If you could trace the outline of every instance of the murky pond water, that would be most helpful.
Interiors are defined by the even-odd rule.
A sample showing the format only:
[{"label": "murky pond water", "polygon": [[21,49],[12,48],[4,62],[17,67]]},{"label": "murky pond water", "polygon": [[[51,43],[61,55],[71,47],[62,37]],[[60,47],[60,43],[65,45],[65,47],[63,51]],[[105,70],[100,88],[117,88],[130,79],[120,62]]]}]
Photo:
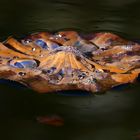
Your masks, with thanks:
[{"label": "murky pond water", "polygon": [[[19,140],[53,140],[58,139],[63,140],[101,140],[105,139],[112,140],[136,140],[135,135],[140,129],[140,120],[139,122],[140,114],[140,83],[117,90],[109,90],[106,94],[98,95],[84,95],[83,91],[80,97],[81,92],[71,91],[66,95],[62,95],[62,91],[61,95],[51,94],[41,95],[24,88],[15,87],[9,84],[0,83],[0,139],[6,140],[10,139]],[[59,0],[26,0],[22,1],[14,0],[4,0],[0,2],[0,19],[1,17],[0,25],[0,40],[2,41],[11,35],[19,37],[35,32],[42,31],[55,31],[67,29],[77,30],[77,31],[86,33],[90,32],[107,31],[116,33],[126,38],[134,40],[135,39],[140,39],[140,0]],[[40,116],[47,115],[52,114],[61,116],[64,120],[64,125],[60,127],[56,127],[38,123],[35,117]],[[77,94],[76,96],[72,96],[73,93]]]}]

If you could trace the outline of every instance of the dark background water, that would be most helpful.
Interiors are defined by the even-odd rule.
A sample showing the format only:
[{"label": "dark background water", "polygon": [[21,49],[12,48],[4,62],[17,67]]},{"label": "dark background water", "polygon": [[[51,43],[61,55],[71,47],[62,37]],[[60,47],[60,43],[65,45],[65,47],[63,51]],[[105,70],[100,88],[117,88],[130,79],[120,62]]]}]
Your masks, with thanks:
[{"label": "dark background water", "polygon": [[[0,140],[53,140],[58,139],[63,140],[101,140],[105,139],[112,140],[135,140],[136,133],[140,130],[140,120],[139,122],[140,114],[140,83],[135,84],[121,89],[113,90],[108,91],[106,94],[98,95],[89,95],[75,96],[69,95],[77,92],[78,91],[70,91],[68,95],[62,95],[66,92],[61,92],[61,95],[56,94],[47,94],[41,95],[28,89],[15,87],[12,84],[2,83],[0,85]],[[0,40],[2,41],[11,35],[19,37],[35,32],[42,31],[55,31],[67,29],[71,29],[86,33],[92,32],[105,31],[113,32],[129,39],[140,39],[140,0],[63,0],[25,0],[21,1],[13,0],[0,0]],[[50,114],[55,114],[61,116],[64,120],[64,126],[60,127],[57,127],[41,124],[36,121],[36,116],[47,115]]]}]

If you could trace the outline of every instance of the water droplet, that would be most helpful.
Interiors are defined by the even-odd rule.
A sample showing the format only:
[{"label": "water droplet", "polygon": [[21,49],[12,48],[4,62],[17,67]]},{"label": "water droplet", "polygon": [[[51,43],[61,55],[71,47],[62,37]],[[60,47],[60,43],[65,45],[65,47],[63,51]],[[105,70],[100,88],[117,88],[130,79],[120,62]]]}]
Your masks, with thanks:
[{"label": "water droplet", "polygon": [[30,43],[32,41],[30,40],[26,40],[26,43]]},{"label": "water droplet", "polygon": [[48,74],[53,74],[53,73],[56,69],[56,67],[51,67],[51,68],[47,70],[44,70],[42,71]]},{"label": "water droplet", "polygon": [[44,49],[48,49],[48,47],[46,43],[42,40],[38,39],[40,40],[36,40],[35,42],[36,44]]},{"label": "water droplet", "polygon": [[26,45],[30,43],[31,42],[33,41],[30,39],[24,39],[26,40],[21,40],[22,44]]},{"label": "water droplet", "polygon": [[14,63],[14,67],[19,68],[33,68],[37,67],[37,63],[33,60],[28,60],[26,61],[16,62]]},{"label": "water droplet", "polygon": [[64,76],[64,70],[60,70],[58,73],[58,75]]},{"label": "water droplet", "polygon": [[78,46],[82,46],[81,45],[80,41],[76,41],[74,45],[75,46],[80,47]]},{"label": "water droplet", "polygon": [[45,56],[41,54],[40,57],[41,57]]},{"label": "water droplet", "polygon": [[59,34],[57,35],[61,38],[63,36]]},{"label": "water droplet", "polygon": [[14,66],[18,68],[24,68],[24,66],[19,62],[15,62]]},{"label": "water droplet", "polygon": [[82,79],[86,77],[86,74],[84,73],[82,73],[78,75],[79,79]]},{"label": "water droplet", "polygon": [[51,46],[52,49],[56,49],[60,47],[58,44],[53,43]]},{"label": "water droplet", "polygon": [[21,76],[23,76],[27,74],[24,72],[21,72],[17,73]]},{"label": "water droplet", "polygon": [[52,70],[56,70],[56,67],[51,67]]},{"label": "water droplet", "polygon": [[14,56],[13,59],[15,59],[20,58],[18,56]]},{"label": "water droplet", "polygon": [[32,48],[32,51],[35,51],[36,49],[37,48]]}]

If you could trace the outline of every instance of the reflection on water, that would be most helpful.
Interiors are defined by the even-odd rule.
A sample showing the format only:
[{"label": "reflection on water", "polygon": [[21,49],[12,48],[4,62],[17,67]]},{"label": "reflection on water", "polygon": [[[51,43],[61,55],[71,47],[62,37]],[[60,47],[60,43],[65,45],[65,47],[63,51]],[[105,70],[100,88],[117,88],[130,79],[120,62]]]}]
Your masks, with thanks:
[{"label": "reflection on water", "polygon": [[[62,140],[66,138],[66,136],[68,140],[85,140],[89,139],[100,140],[104,139],[104,138],[112,140],[128,140],[135,139],[135,135],[138,131],[140,127],[140,120],[139,122],[140,114],[139,110],[140,106],[139,98],[140,100],[140,95],[138,92],[140,89],[139,84],[134,85],[120,90],[122,91],[110,91],[105,94],[98,95],[76,96],[68,96],[53,94],[38,94],[26,89],[22,89],[22,90],[9,87],[1,83],[0,90],[1,88],[0,101],[0,129],[1,135],[0,137],[4,136],[6,140],[10,138],[17,140],[42,140],[47,139],[52,140],[58,139]],[[36,119],[39,116],[53,115],[51,114],[55,114],[59,116],[64,119],[64,125],[59,127],[52,126],[38,123]],[[72,94],[75,92],[73,90]]]},{"label": "reflection on water", "polygon": [[[78,96],[77,91],[70,91],[67,96],[63,95],[40,95],[24,88],[18,87],[17,88],[1,83],[0,88],[0,133],[1,131],[0,140],[4,135],[5,139],[24,140],[42,140],[47,139],[52,140],[56,138],[62,140],[67,138],[69,140],[85,140],[89,139],[100,140],[106,139],[115,140],[128,140],[135,139],[135,134],[140,128],[140,109],[139,111],[140,103],[139,101],[140,97],[139,91],[140,89],[139,84],[134,85],[118,91],[112,90],[105,94],[92,96],[93,95]],[[130,39],[140,39],[140,1],[138,0],[78,0],[26,0],[22,1],[14,0],[5,0],[0,2],[1,7],[0,10],[1,23],[0,21],[0,41],[11,35],[18,37],[34,32],[41,31],[54,31],[66,29],[71,29],[86,33],[89,32],[108,31],[113,32]],[[62,127],[54,127],[37,123],[36,118],[38,116],[49,115],[56,114],[62,117],[65,123]],[[76,96],[70,96],[69,93],[76,93]]]}]

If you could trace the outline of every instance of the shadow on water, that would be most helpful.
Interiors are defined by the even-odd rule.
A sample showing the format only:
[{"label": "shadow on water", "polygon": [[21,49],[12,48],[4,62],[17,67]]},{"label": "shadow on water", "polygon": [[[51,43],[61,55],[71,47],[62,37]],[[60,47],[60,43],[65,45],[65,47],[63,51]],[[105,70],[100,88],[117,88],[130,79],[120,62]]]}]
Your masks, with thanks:
[{"label": "shadow on water", "polygon": [[[99,94],[92,95],[84,92],[78,91],[61,92],[61,94],[38,94],[26,88],[18,86],[14,87],[12,84],[0,83],[0,139],[9,140],[9,139],[20,140],[46,140],[44,139],[53,140],[57,139],[64,140],[62,139],[73,140],[85,140],[89,139],[100,140],[106,139],[113,140],[134,140],[136,132],[140,130],[140,120],[139,122],[140,114],[140,101],[139,103],[140,96],[139,92],[140,90],[139,83],[114,90],[116,89],[111,90],[104,94],[97,95]],[[138,0],[77,0],[27,0],[22,1],[14,0],[5,0],[0,2],[1,7],[0,10],[1,23],[0,21],[0,40],[6,39],[9,35],[13,35],[16,37],[21,37],[34,32],[43,31],[54,31],[70,29],[76,30],[84,33],[104,31],[108,31],[116,33],[128,39],[140,39],[140,1]],[[36,121],[36,116],[47,115],[48,114],[55,114],[61,116],[64,120],[64,126],[56,127],[41,124]],[[82,97],[78,95],[82,93]]]}]

